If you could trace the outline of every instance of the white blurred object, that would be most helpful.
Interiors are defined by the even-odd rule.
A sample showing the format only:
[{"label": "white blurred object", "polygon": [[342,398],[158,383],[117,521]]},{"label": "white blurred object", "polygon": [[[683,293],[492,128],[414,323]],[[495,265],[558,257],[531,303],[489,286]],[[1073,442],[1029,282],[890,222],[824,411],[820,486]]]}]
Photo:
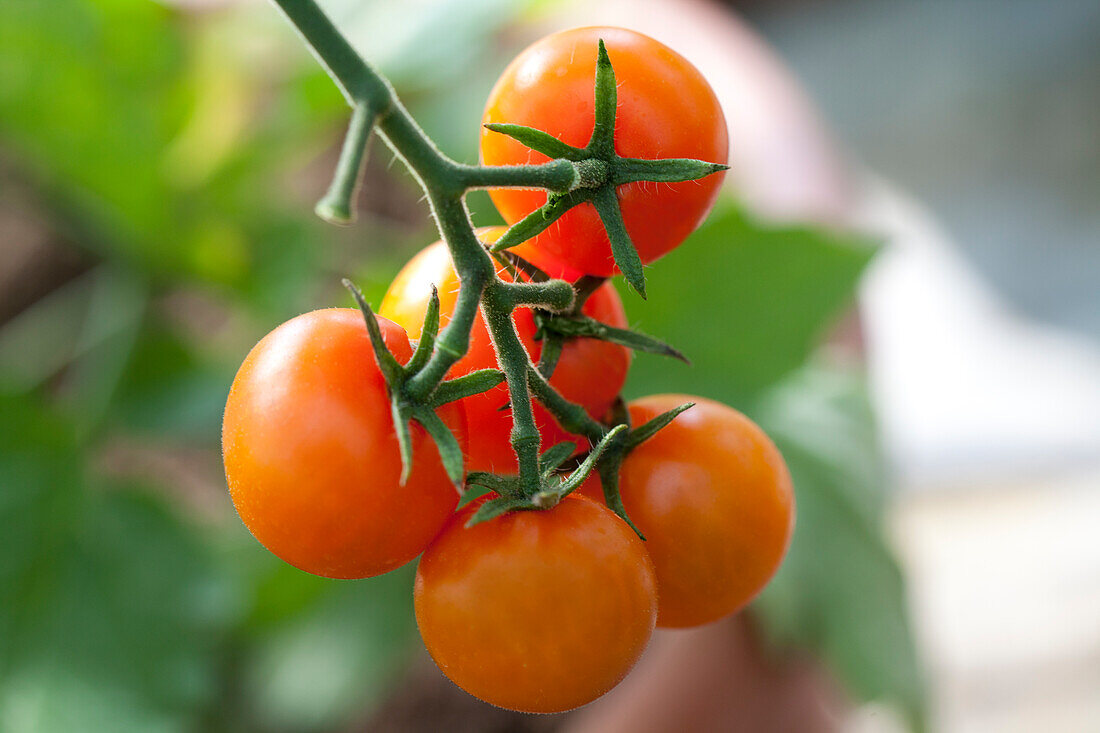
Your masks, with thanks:
[{"label": "white blurred object", "polygon": [[871,178],[858,219],[859,226],[886,236],[887,244],[864,278],[860,298],[872,387],[887,446],[904,485],[929,485],[969,478],[1015,477],[1021,473],[1064,472],[1100,465],[1100,347],[1084,338],[1025,320],[1009,310],[968,266],[927,212],[888,183]]}]

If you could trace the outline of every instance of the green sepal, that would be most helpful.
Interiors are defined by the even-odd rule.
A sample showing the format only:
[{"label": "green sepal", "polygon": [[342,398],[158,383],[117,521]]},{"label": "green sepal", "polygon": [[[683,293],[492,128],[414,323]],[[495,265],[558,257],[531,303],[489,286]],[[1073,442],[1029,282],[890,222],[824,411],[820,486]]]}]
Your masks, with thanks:
[{"label": "green sepal", "polygon": [[600,477],[606,506],[627,523],[640,539],[645,540],[645,536],[628,516],[622,501],[619,485],[619,471],[621,464],[621,458],[616,457],[614,461],[606,461],[598,467],[598,473]]},{"label": "green sepal", "polygon": [[430,297],[427,305],[419,339],[416,349],[409,361],[405,366],[406,373],[414,374],[420,371],[430,358],[440,326],[440,302],[436,286],[432,284]]},{"label": "green sepal", "polygon": [[540,470],[544,478],[549,476],[552,472],[556,470],[573,455],[577,447],[576,443],[567,441],[556,444],[543,453],[540,459]]},{"label": "green sepal", "polygon": [[605,434],[580,465],[567,479],[562,482],[558,488],[558,498],[563,498],[580,486],[589,476],[603,455],[615,439],[628,428],[624,425],[617,425]]},{"label": "green sepal", "polygon": [[580,189],[562,194],[549,194],[547,203],[511,226],[492,246],[491,251],[498,252],[515,246],[537,235],[546,229],[572,207],[591,200],[594,192],[590,189]]},{"label": "green sepal", "polygon": [[579,161],[585,157],[585,151],[567,144],[544,131],[534,128],[516,124],[500,123],[485,123],[484,127],[489,130],[512,138],[529,148],[545,155],[552,159],[563,159],[571,161]]},{"label": "green sepal", "polygon": [[454,435],[439,416],[431,408],[418,408],[412,412],[413,419],[420,423],[436,445],[440,458],[448,477],[461,494],[463,484],[464,472],[464,459],[461,447]]},{"label": "green sepal", "polygon": [[606,277],[595,276],[591,275],[582,275],[573,285],[575,292],[575,302],[574,311],[579,313],[584,304],[592,294],[602,286],[607,281]]},{"label": "green sepal", "polygon": [[647,159],[619,158],[615,162],[612,180],[614,186],[638,181],[655,182],[681,182],[701,179],[717,172],[727,170],[730,166],[691,159]]},{"label": "green sepal", "polygon": [[442,382],[433,393],[431,399],[431,407],[436,407],[477,394],[485,392],[499,385],[505,381],[506,377],[504,373],[497,369],[488,368],[474,371],[460,377]]},{"label": "green sepal", "polygon": [[514,510],[534,509],[530,498],[520,497],[500,497],[495,499],[488,500],[477,509],[464,525],[469,528],[486,521],[494,519]]},{"label": "green sepal", "polygon": [[616,76],[605,46],[604,41],[600,38],[598,46],[598,55],[596,67],[594,90],[594,125],[592,134],[586,149],[590,153],[602,158],[610,159],[615,155],[614,140],[616,119],[617,97]]},{"label": "green sepal", "polygon": [[626,280],[642,298],[646,299],[645,280],[639,255],[627,231],[621,212],[617,195],[614,186],[606,186],[598,190],[594,198],[594,203],[608,236],[614,260]]},{"label": "green sepal", "polygon": [[658,339],[632,330],[613,327],[586,316],[544,317],[540,319],[539,327],[544,333],[545,342],[550,341],[550,332],[569,338],[583,337],[596,339],[624,346],[633,350],[673,357],[687,364],[691,363],[684,354],[670,345]]},{"label": "green sepal", "polygon": [[651,438],[658,432],[669,424],[679,415],[688,409],[693,407],[695,403],[688,402],[655,417],[638,427],[633,429],[629,435],[626,443],[628,451],[632,450]]},{"label": "green sepal", "polygon": [[391,403],[391,415],[400,455],[402,466],[399,482],[401,486],[405,485],[411,473],[413,462],[413,452],[409,422],[409,418],[406,415],[405,411],[399,403],[397,398],[392,398]]},{"label": "green sepal", "polygon": [[538,371],[547,379],[551,378],[562,353],[564,348],[565,339],[558,334],[554,333],[544,333],[542,337],[542,346],[539,359],[537,366]]},{"label": "green sepal", "polygon": [[479,486],[494,492],[501,496],[510,497],[516,497],[522,495],[522,490],[518,477],[512,476],[502,476],[486,472],[470,472],[466,478],[466,486]]},{"label": "green sepal", "polygon": [[404,381],[404,369],[389,350],[384,341],[376,317],[362,293],[351,281],[345,278],[341,282],[352,294],[362,312],[378,365],[392,391]]}]

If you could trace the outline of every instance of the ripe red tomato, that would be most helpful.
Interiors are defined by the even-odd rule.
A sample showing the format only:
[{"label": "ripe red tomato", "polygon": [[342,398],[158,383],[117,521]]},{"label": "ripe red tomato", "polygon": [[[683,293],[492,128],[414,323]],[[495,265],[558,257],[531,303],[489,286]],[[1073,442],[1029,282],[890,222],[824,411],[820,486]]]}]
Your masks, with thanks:
[{"label": "ripe red tomato", "polygon": [[[230,495],[241,518],[253,535],[274,554],[302,570],[332,578],[359,578],[377,575],[401,566],[421,553],[453,513],[458,497],[441,464],[436,447],[421,428],[413,423],[414,467],[406,485],[399,485],[401,463],[384,379],[376,363],[361,312],[350,309],[326,309],[303,314],[279,326],[260,341],[246,357],[232,385],[223,420],[223,455]],[[402,328],[379,317],[383,339],[401,363],[411,356],[411,346]],[[461,405],[451,405],[440,413],[461,443],[465,441],[465,418]]]},{"label": "ripe red tomato", "polygon": [[426,551],[418,567],[414,595],[417,622],[426,647],[443,672],[462,689],[493,705],[528,712],[548,713],[568,710],[592,701],[615,686],[633,666],[650,639],[657,611],[654,576],[642,542],[608,509],[582,497],[568,496],[551,510],[514,512],[467,529],[464,524],[477,504],[461,511]]},{"label": "ripe red tomato", "polygon": [[[538,128],[571,145],[583,148],[592,134],[594,115],[594,82],[598,40],[603,38],[616,74],[618,97],[615,143],[619,156],[638,158],[692,158],[717,163],[727,162],[728,142],[725,119],[716,95],[698,70],[676,52],[647,36],[621,28],[593,27],[564,31],[548,36],[525,50],[507,67],[489,96],[483,123],[512,123]],[[703,220],[717,197],[724,174],[715,174],[696,181],[673,183],[636,182],[617,187],[624,221],[643,263],[652,262],[681,243]],[[608,277],[616,273],[609,242],[596,210],[591,204],[581,204],[568,212],[533,240],[540,251],[589,274]],[[488,165],[543,163],[549,158],[506,136],[483,128],[481,135],[481,160]],[[546,202],[546,191],[497,188],[489,193],[506,222],[516,222]]]},{"label": "ripe red tomato", "polygon": [[[655,395],[629,404],[631,420],[636,426],[687,401],[697,403],[625,458],[620,475],[620,489],[625,510],[647,539],[645,546],[654,564],[659,590],[659,627],[687,627],[708,623],[735,612],[749,602],[776,572],[786,551],[794,522],[794,499],[790,475],[777,448],[761,429],[737,410],[704,398],[681,395]],[[587,480],[580,490],[588,496],[603,498],[599,480]]]},{"label": "ripe red tomato", "polygon": [[[550,382],[566,398],[583,406],[594,417],[603,417],[623,387],[631,358],[630,349],[599,340],[580,338],[566,342]],[[442,326],[449,322],[459,290],[459,280],[444,242],[436,242],[418,253],[398,274],[381,302],[379,313],[404,327],[413,339],[418,338],[433,282],[439,291]],[[471,430],[467,458],[467,470],[514,472],[517,464],[510,445],[511,413],[499,409],[508,402],[507,386],[503,385],[464,400]],[[497,367],[495,352],[483,319],[479,314],[472,330],[469,352],[451,368],[448,376],[456,377],[478,369]],[[626,319],[621,300],[610,283],[601,286],[585,302],[582,313],[615,327],[626,327]],[[543,437],[543,448],[567,439],[582,444],[583,439],[567,434],[542,406],[534,403],[535,420]],[[517,331],[532,358],[538,361],[543,343],[534,339],[536,329],[532,310],[520,307],[513,313]],[[517,253],[556,276],[564,274],[557,265],[545,262],[541,253],[522,247]],[[503,226],[478,230],[482,240],[491,243],[504,231]],[[503,276],[508,277],[501,267],[497,269]]]}]

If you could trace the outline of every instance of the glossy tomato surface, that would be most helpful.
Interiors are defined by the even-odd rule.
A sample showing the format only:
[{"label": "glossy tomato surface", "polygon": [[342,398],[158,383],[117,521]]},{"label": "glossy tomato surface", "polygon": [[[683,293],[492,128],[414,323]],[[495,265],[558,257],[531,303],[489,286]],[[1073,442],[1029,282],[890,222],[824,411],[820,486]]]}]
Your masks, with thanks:
[{"label": "glossy tomato surface", "polygon": [[[550,382],[566,398],[585,407],[597,419],[607,412],[624,384],[631,359],[631,352],[624,347],[592,339],[571,339],[564,347]],[[418,253],[399,273],[382,300],[379,313],[404,327],[412,338],[418,338],[433,284],[437,287],[440,299],[441,325],[445,327],[453,313],[460,281],[443,242],[436,242]],[[514,472],[517,467],[510,443],[511,412],[499,409],[508,403],[508,388],[503,384],[490,391],[464,399],[470,427],[467,469],[474,471]],[[469,352],[451,368],[448,376],[453,378],[479,369],[498,367],[495,353],[484,319],[479,315],[473,326]],[[627,327],[621,299],[609,283],[598,288],[585,303],[582,313],[615,327]],[[534,409],[544,448],[568,439],[582,445],[583,440],[566,433],[543,407],[535,402]],[[520,307],[514,314],[517,334],[536,363],[541,353],[542,341],[534,339],[536,328],[532,310]],[[546,264],[540,253],[521,246],[517,253],[556,277],[566,274],[552,262]],[[478,230],[482,240],[490,243],[501,235],[503,227]]]},{"label": "glossy tomato surface", "polygon": [[592,701],[615,686],[633,666],[650,639],[657,613],[656,587],[650,562],[638,537],[609,510],[585,498],[569,496],[551,510],[515,512],[466,529],[464,524],[474,507],[461,511],[425,553],[419,565],[414,593],[417,622],[426,647],[445,674],[462,689],[493,705],[528,712],[548,713],[568,710]]},{"label": "glossy tomato surface", "polygon": [[[401,463],[391,418],[386,385],[376,363],[361,312],[350,309],[326,309],[303,314],[277,327],[253,348],[238,371],[227,402],[223,424],[223,456],[230,493],[238,513],[252,534],[275,555],[303,570],[332,578],[362,578],[387,572],[418,556],[454,512],[458,494],[446,475],[433,442],[413,423],[414,467],[406,486],[399,485]],[[380,317],[379,324],[385,341],[400,362],[408,361],[412,350],[402,328]],[[462,443],[465,439],[465,421],[462,406],[449,406],[440,413]]]},{"label": "glossy tomato surface", "polygon": [[[727,162],[728,140],[725,119],[716,95],[697,69],[675,51],[640,33],[619,28],[593,27],[565,31],[548,36],[525,50],[506,68],[488,98],[483,123],[511,123],[538,128],[571,145],[584,148],[591,135],[594,118],[594,82],[598,43],[603,38],[616,74],[618,99],[615,144],[619,156],[648,159],[691,158],[717,163]],[[681,243],[703,220],[717,197],[724,174],[718,173],[697,181],[674,183],[636,182],[619,186],[617,190],[625,223],[643,263],[652,262]],[[616,272],[607,236],[593,205],[582,204],[571,210],[533,240],[536,247],[553,258],[591,275],[610,276]],[[488,165],[543,163],[549,158],[506,136],[483,128],[481,135],[481,160]],[[489,193],[505,221],[512,224],[546,202],[545,191],[497,188]]]},{"label": "glossy tomato surface", "polygon": [[[646,548],[653,562],[658,582],[660,604],[659,627],[689,627],[711,622],[739,610],[761,590],[777,570],[786,551],[793,528],[795,507],[791,481],[784,459],[764,432],[740,412],[715,401],[687,395],[655,395],[629,403],[632,424],[639,425],[688,401],[697,403],[625,458],[620,476],[620,488],[625,510],[646,537]],[[588,496],[603,497],[598,480],[589,480],[580,489]]]}]

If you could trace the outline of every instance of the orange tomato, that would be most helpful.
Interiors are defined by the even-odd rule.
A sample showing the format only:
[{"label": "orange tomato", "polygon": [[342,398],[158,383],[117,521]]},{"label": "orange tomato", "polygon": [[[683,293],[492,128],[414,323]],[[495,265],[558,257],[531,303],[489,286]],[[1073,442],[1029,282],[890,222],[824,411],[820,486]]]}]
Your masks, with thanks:
[{"label": "orange tomato", "polygon": [[657,611],[654,576],[641,540],[609,510],[583,497],[568,496],[551,510],[514,512],[467,529],[464,525],[477,504],[461,511],[426,551],[418,567],[414,596],[417,623],[427,649],[444,673],[463,690],[493,705],[528,712],[547,713],[565,711],[590,702],[615,686],[637,661],[652,633]]},{"label": "orange tomato", "polygon": [[[575,147],[584,148],[592,133],[594,118],[594,83],[598,41],[603,38],[615,71],[618,88],[615,145],[619,156],[648,159],[691,158],[722,164],[727,161],[728,141],[725,119],[716,95],[698,70],[676,52],[647,36],[622,28],[594,27],[569,30],[547,36],[524,51],[507,67],[490,94],[482,123],[511,123],[538,128]],[[624,222],[643,263],[652,262],[678,245],[702,222],[717,197],[724,174],[715,174],[699,180],[677,183],[638,182],[621,185],[617,190]],[[535,247],[549,257],[592,275],[611,276],[616,272],[607,236],[594,206],[588,203],[573,208],[533,240]],[[485,165],[541,163],[549,159],[507,136],[482,128],[480,150]],[[546,202],[546,191],[496,188],[489,193],[506,222],[513,224]]]},{"label": "orange tomato", "polygon": [[[593,416],[599,418],[609,409],[624,384],[631,359],[630,349],[594,339],[578,338],[566,342],[550,382],[566,398],[583,406]],[[436,242],[418,253],[398,274],[381,302],[379,313],[404,327],[413,339],[418,339],[433,283],[439,291],[441,326],[445,326],[453,313],[459,287],[459,279],[444,243]],[[516,472],[516,461],[510,445],[511,412],[499,409],[508,403],[508,387],[503,384],[491,390],[464,400],[470,425],[467,469],[474,471]],[[469,350],[451,369],[448,376],[453,378],[482,368],[497,368],[496,355],[483,318],[480,314],[473,325]],[[616,327],[626,327],[626,319],[621,300],[611,284],[604,284],[589,297],[582,310],[584,314]],[[534,403],[535,420],[543,439],[543,448],[565,440],[575,441],[583,449],[584,439],[567,434],[542,406]],[[532,310],[518,307],[512,316],[524,347],[537,363],[543,343],[534,339],[536,328]],[[521,246],[516,252],[541,268],[545,263],[540,253]],[[495,241],[504,230],[503,226],[479,230],[479,235],[487,244]],[[564,273],[557,265],[549,263],[549,274],[559,276]],[[508,277],[503,268],[497,268],[503,277]]]},{"label": "orange tomato", "polygon": [[[786,551],[793,527],[795,506],[790,475],[779,451],[763,431],[740,412],[713,400],[685,395],[660,395],[642,398],[628,405],[633,425],[639,425],[687,401],[697,404],[675,418],[673,422],[628,455],[620,473],[620,490],[625,510],[647,539],[645,545],[655,569],[659,592],[659,627],[689,627],[711,622],[737,611],[760,592],[777,570]],[[579,490],[602,501],[601,482],[590,478]]]},{"label": "orange tomato", "polygon": [[[231,498],[244,524],[265,547],[287,562],[310,573],[335,578],[363,578],[390,571],[419,555],[453,513],[458,495],[442,467],[436,447],[416,423],[412,428],[415,464],[406,486],[399,485],[401,462],[392,422],[386,384],[375,360],[362,314],[352,309],[326,309],[303,314],[277,327],[253,348],[238,371],[229,395],[223,421],[223,457]],[[383,339],[401,363],[411,357],[411,346],[402,328],[379,317]],[[465,439],[465,420],[461,405],[450,405],[440,413],[462,443]]]}]

